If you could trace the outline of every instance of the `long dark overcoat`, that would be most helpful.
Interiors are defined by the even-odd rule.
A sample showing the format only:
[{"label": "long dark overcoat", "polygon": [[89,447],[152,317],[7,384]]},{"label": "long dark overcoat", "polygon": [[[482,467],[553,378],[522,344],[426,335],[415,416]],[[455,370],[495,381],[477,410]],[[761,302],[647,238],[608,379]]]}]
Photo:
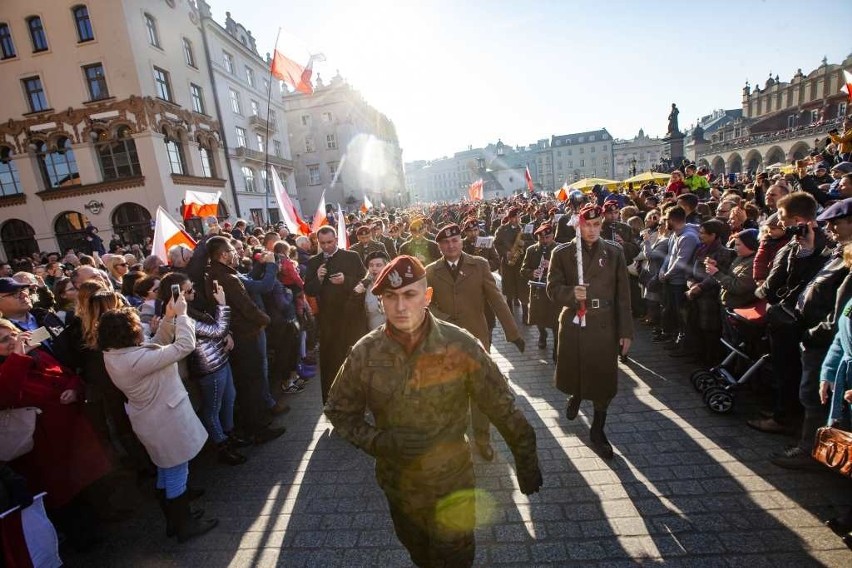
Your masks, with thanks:
[{"label": "long dark overcoat", "polygon": [[[575,239],[568,243],[559,246],[552,254],[547,283],[547,293],[556,306],[560,309],[558,358],[555,375],[556,386],[560,391],[589,400],[606,402],[615,396],[617,389],[617,366],[619,351],[619,338],[633,338],[633,332],[628,275],[621,246],[600,238],[593,246],[590,257],[584,260],[584,281],[587,286],[587,311],[585,328],[573,323],[578,305],[574,298],[574,288],[578,283]],[[584,257],[589,254],[589,249],[583,249]]]}]

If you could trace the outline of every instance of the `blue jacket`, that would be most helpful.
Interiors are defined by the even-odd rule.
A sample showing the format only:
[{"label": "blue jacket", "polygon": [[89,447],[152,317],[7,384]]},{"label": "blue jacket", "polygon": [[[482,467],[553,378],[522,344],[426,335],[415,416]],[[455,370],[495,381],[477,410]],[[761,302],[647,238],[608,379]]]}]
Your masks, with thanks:
[{"label": "blue jacket", "polygon": [[844,400],[844,394],[846,390],[852,389],[852,317],[852,300],[850,300],[836,319],[837,333],[822,366],[820,380],[825,381],[833,385],[833,389],[828,424],[844,420],[844,413],[848,421],[851,405]]},{"label": "blue jacket", "polygon": [[675,285],[684,285],[692,276],[692,263],[695,252],[699,244],[698,233],[698,225],[686,224],[679,233],[674,233],[670,238],[670,244],[669,253],[660,272],[666,276],[666,282]]}]

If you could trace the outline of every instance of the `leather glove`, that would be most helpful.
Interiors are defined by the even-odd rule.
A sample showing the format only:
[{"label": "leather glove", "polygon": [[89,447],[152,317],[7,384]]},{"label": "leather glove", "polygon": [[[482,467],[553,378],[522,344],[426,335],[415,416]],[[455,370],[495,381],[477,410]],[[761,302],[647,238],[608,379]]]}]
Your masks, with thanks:
[{"label": "leather glove", "polygon": [[530,495],[539,491],[539,490],[543,484],[543,480],[541,472],[537,464],[532,468],[527,468],[517,471],[518,484],[521,492],[525,495]]},{"label": "leather glove", "polygon": [[521,353],[524,353],[525,349],[525,343],[524,338],[520,337],[513,341],[512,342],[518,349]]}]

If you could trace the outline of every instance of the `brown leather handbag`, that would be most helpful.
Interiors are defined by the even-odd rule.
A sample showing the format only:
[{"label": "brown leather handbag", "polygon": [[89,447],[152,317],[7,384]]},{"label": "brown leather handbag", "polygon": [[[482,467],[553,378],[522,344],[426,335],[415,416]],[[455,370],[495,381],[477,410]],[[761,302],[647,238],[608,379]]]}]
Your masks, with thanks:
[{"label": "brown leather handbag", "polygon": [[820,427],[817,432],[812,457],[819,462],[846,477],[852,477],[852,432],[845,431],[834,427]]}]

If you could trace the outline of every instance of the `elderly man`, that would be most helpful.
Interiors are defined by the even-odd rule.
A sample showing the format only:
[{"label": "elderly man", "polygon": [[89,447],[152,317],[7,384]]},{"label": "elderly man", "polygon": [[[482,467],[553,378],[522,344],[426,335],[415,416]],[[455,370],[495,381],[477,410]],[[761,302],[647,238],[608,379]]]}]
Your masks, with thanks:
[{"label": "elderly man", "polygon": [[[509,384],[478,341],[466,331],[432,316],[427,309],[433,294],[426,281],[426,271],[417,259],[403,255],[390,262],[379,275],[371,292],[380,297],[388,321],[362,338],[349,354],[333,385],[324,411],[342,437],[375,458],[377,480],[387,498],[396,533],[417,567],[472,566],[475,555],[475,482],[469,447],[465,440],[469,406],[474,400],[505,438],[515,458],[519,489],[527,495],[537,492],[543,482],[536,454],[535,432],[516,405]],[[364,419],[368,409],[375,421]]]}]

